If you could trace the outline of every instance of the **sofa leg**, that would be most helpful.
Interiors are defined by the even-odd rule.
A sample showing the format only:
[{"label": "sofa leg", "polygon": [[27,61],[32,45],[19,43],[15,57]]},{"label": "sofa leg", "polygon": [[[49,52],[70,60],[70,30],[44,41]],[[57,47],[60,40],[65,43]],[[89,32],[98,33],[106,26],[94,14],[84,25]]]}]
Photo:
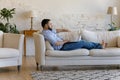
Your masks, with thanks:
[{"label": "sofa leg", "polygon": [[[40,65],[40,70],[43,71],[43,65]],[[37,67],[37,70],[39,70],[39,65],[40,64],[36,63]]]},{"label": "sofa leg", "polygon": [[42,72],[43,70],[43,66],[41,64],[40,69]]},{"label": "sofa leg", "polygon": [[118,64],[116,68],[119,69],[120,69],[120,66]]},{"label": "sofa leg", "polygon": [[18,73],[20,70],[21,66],[19,64],[17,67]]},{"label": "sofa leg", "polygon": [[39,70],[39,65],[40,64],[36,63],[37,67],[37,70]]}]

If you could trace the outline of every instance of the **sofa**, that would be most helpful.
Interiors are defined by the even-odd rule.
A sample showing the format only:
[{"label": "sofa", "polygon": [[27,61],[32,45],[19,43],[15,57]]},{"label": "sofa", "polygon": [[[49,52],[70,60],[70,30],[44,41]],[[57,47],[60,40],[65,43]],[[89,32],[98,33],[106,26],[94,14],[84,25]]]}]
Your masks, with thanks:
[{"label": "sofa", "polygon": [[57,34],[61,37],[61,38],[66,39],[70,41],[78,41],[82,39],[87,41],[101,43],[103,39],[107,44],[106,48],[102,49],[94,49],[90,50],[84,49],[80,49],[68,51],[62,51],[54,50],[53,48],[48,41],[45,40],[43,35],[39,33],[34,33],[34,37],[35,47],[35,58],[37,66],[38,67],[42,70],[43,68],[43,66],[52,66],[69,65],[119,65],[120,63],[120,31],[97,31],[81,30],[77,30],[75,31],[60,33]]},{"label": "sofa", "polygon": [[0,32],[0,67],[6,67],[13,66],[17,66],[18,72],[20,69],[21,64],[22,66],[22,57],[23,49],[24,35],[20,34],[5,33],[4,34],[1,30]]}]

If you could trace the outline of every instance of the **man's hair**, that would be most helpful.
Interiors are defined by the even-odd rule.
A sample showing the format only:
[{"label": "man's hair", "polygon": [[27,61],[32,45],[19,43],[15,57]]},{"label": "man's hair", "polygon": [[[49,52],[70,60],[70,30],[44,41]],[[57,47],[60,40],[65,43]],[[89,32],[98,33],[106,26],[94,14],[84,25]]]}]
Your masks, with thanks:
[{"label": "man's hair", "polygon": [[41,23],[41,24],[44,29],[46,23],[47,25],[50,20],[51,19],[43,19]]}]

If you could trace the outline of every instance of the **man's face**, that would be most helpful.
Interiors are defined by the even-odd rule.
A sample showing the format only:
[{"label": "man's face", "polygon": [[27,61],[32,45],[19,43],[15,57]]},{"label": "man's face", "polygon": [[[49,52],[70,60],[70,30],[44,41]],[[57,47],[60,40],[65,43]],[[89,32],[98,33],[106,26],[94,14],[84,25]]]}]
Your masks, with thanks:
[{"label": "man's face", "polygon": [[51,31],[53,26],[51,21],[49,21],[47,25],[48,26],[48,30],[49,28]]}]

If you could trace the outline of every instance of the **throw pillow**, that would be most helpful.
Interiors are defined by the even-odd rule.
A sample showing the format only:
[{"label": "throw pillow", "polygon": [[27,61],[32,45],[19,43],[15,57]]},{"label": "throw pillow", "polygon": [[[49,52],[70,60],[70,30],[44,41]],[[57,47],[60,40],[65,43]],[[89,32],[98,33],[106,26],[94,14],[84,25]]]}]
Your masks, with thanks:
[{"label": "throw pillow", "polygon": [[103,39],[105,42],[106,44],[107,42],[107,47],[117,47],[117,43],[118,39],[117,41],[118,37],[119,35],[120,37],[120,31],[93,31],[83,30],[82,33],[82,39],[92,42],[94,42],[101,43]]},{"label": "throw pillow", "polygon": [[48,50],[54,50],[50,43],[47,41],[45,41],[47,51]]}]

